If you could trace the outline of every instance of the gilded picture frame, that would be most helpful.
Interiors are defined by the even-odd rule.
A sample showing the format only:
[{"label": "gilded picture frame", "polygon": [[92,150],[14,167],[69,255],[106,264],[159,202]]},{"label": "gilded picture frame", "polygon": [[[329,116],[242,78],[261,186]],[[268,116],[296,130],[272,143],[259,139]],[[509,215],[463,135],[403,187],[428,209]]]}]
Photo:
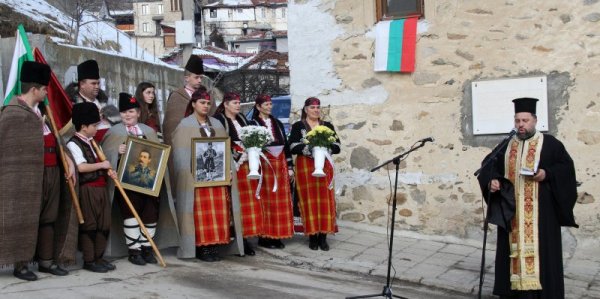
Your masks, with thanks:
[{"label": "gilded picture frame", "polygon": [[159,196],[167,165],[171,149],[171,146],[132,136],[128,136],[126,140],[126,151],[121,157],[118,167],[117,177],[124,189],[134,191],[156,197]]}]

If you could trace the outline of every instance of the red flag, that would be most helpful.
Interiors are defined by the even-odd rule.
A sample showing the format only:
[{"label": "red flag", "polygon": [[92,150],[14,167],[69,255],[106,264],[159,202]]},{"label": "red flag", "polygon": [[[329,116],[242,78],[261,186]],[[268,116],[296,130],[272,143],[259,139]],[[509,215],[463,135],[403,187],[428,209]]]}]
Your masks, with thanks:
[{"label": "red flag", "polygon": [[[51,77],[47,89],[47,98],[55,120],[58,130],[60,130],[70,121],[72,113],[72,103],[53,71],[51,71]],[[45,64],[48,64],[44,58],[41,52],[38,48],[34,48],[34,57],[35,61]]]}]

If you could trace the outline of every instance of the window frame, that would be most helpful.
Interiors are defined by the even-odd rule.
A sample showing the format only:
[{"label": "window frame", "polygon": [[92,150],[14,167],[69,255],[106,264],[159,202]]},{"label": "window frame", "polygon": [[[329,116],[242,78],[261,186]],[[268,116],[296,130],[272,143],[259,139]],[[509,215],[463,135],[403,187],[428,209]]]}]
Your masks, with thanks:
[{"label": "window frame", "polygon": [[213,8],[210,8],[209,11],[209,17],[212,18],[217,18],[217,9]]},{"label": "window frame", "polygon": [[377,21],[393,20],[398,19],[402,19],[412,17],[424,17],[424,0],[411,0],[416,2],[417,10],[412,13],[408,13],[400,15],[392,16],[385,16],[387,12],[387,0],[376,0],[376,17]]},{"label": "window frame", "polygon": [[142,22],[142,32],[145,33],[149,33],[150,31],[150,27],[148,22],[144,22],[143,24]]},{"label": "window frame", "polygon": [[149,9],[148,4],[142,4],[141,7],[141,15],[148,15],[149,13]]},{"label": "window frame", "polygon": [[162,4],[158,4],[157,7],[157,14],[160,15],[164,14],[164,5]]}]

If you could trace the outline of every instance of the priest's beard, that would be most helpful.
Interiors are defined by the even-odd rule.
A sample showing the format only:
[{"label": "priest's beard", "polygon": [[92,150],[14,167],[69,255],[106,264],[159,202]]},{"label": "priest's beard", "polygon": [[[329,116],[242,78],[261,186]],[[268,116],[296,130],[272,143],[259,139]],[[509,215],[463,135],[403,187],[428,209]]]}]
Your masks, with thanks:
[{"label": "priest's beard", "polygon": [[525,133],[522,134],[518,133],[517,136],[520,140],[526,140],[532,137],[536,133],[536,129],[535,128],[531,130],[526,130]]}]

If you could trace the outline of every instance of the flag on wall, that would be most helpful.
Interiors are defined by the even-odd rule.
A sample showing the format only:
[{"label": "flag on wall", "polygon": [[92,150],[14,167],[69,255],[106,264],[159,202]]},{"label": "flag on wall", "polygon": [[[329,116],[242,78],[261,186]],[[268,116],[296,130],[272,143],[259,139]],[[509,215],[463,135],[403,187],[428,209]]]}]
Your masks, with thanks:
[{"label": "flag on wall", "polygon": [[20,73],[23,62],[28,61],[33,61],[33,56],[31,48],[26,34],[24,28],[22,24],[20,24],[17,31],[16,38],[16,42],[11,65],[9,76],[5,90],[6,93],[3,101],[3,105],[8,104],[12,98],[16,95],[21,93]]},{"label": "flag on wall", "polygon": [[[66,93],[55,74],[52,70],[49,83],[47,87],[47,98],[44,103],[50,107],[58,130],[60,130],[70,121],[72,113],[72,108],[73,104]],[[35,47],[34,52],[35,61],[45,64],[48,64],[39,49]]]},{"label": "flag on wall", "polygon": [[415,66],[416,33],[417,23],[417,17],[411,18],[388,21],[382,21],[377,24],[376,29],[375,57],[374,68],[375,71],[399,72],[414,72]]}]

